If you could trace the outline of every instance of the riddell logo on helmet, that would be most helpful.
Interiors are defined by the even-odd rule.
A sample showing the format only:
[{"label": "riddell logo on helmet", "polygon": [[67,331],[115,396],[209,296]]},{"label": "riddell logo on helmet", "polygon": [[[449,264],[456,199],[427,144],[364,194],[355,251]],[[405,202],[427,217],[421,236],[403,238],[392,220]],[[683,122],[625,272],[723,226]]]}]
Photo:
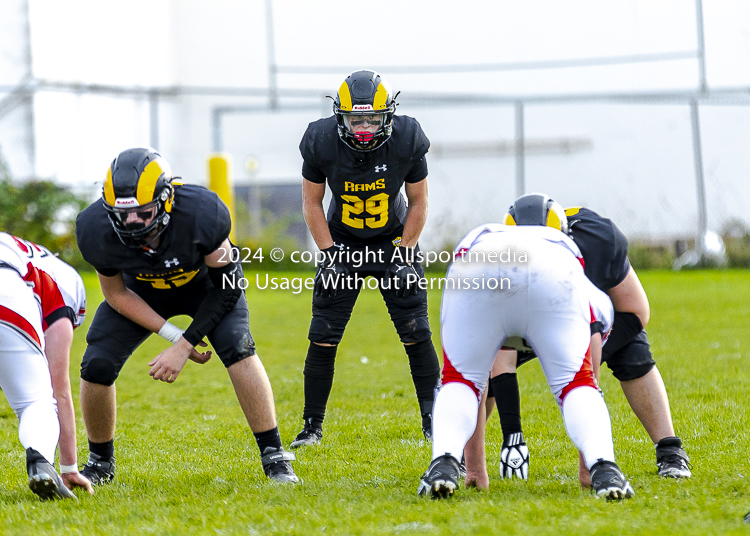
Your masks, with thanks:
[{"label": "riddell logo on helmet", "polygon": [[364,105],[353,105],[353,111],[362,111],[371,110],[373,109],[372,105],[368,104]]},{"label": "riddell logo on helmet", "polygon": [[124,207],[139,206],[139,203],[136,198],[132,197],[127,198],[120,198],[116,199],[114,207]]}]

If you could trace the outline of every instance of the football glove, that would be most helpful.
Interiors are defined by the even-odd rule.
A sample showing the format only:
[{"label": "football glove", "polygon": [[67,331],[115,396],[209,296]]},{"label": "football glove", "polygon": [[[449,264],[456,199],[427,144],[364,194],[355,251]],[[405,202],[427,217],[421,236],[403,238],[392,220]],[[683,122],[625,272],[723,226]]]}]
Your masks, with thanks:
[{"label": "football glove", "polygon": [[318,265],[314,281],[314,295],[326,298],[335,297],[338,289],[344,289],[349,272],[345,264],[336,259],[337,254],[343,250],[343,245],[334,244],[334,245],[321,251],[325,254],[325,258]]},{"label": "football glove", "polygon": [[529,450],[524,440],[523,433],[521,432],[506,435],[501,449],[500,472],[501,478],[506,478],[511,479],[514,477],[525,480],[528,480],[529,458]]},{"label": "football glove", "polygon": [[398,297],[402,297],[412,295],[416,295],[419,289],[418,284],[421,279],[414,266],[407,262],[414,257],[413,249],[400,246],[398,248],[400,255],[400,260],[394,262],[387,271],[387,275],[395,289],[395,292]]}]

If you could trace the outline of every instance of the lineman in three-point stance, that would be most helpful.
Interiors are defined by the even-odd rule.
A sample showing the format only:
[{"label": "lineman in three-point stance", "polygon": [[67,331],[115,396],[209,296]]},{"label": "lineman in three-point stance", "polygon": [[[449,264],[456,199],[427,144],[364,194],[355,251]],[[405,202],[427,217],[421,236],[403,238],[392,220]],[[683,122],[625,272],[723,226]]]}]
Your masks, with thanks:
[{"label": "lineman in three-point stance", "polygon": [[[30,489],[43,499],[75,498],[68,488],[81,487],[93,494],[91,483],[78,472],[76,457],[76,428],[69,374],[70,350],[73,339],[73,330],[85,322],[86,296],[83,281],[78,273],[43,247],[5,233],[0,233],[0,386],[19,420],[19,438],[26,451],[26,463]],[[55,448],[60,445],[60,475],[54,470]]]},{"label": "lineman in three-point stance", "polygon": [[[615,462],[609,414],[597,384],[593,366],[601,349],[602,337],[611,327],[613,311],[609,298],[595,287],[584,275],[579,248],[566,236],[567,220],[562,208],[544,195],[544,201],[531,219],[515,214],[517,226],[489,224],[473,229],[457,246],[453,263],[448,270],[441,308],[441,332],[444,356],[443,385],[435,400],[432,462],[420,481],[419,493],[436,498],[451,497],[458,484],[460,459],[477,423],[477,412],[495,356],[507,339],[520,337],[529,342],[537,354],[551,390],[559,404],[569,437],[583,454],[597,496],[617,500],[633,496],[633,490]],[[510,248],[526,253],[514,262],[491,261],[490,255]],[[487,280],[486,288],[467,288],[461,281]]]}]

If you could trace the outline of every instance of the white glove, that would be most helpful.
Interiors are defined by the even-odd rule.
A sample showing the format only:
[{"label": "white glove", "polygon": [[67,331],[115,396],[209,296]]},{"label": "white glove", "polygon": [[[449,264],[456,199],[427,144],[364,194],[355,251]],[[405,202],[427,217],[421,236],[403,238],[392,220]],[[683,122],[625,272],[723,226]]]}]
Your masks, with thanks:
[{"label": "white glove", "polygon": [[528,480],[529,458],[529,451],[524,439],[522,432],[510,434],[505,437],[501,451],[500,472],[501,478],[506,478],[511,479],[514,477],[525,480]]}]

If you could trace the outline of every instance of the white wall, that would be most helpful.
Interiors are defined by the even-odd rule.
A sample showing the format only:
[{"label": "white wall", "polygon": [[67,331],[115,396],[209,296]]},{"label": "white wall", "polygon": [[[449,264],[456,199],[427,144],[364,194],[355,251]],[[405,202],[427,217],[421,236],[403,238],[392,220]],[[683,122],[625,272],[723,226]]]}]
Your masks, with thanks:
[{"label": "white wall", "polygon": [[[412,96],[421,93],[466,93],[508,95],[692,90],[698,84],[698,63],[693,59],[619,65],[447,74],[388,73],[388,66],[514,63],[691,51],[696,49],[695,3],[683,0],[645,0],[618,2],[537,0],[526,2],[467,0],[459,8],[446,0],[381,1],[377,17],[363,17],[362,8],[346,0],[273,0],[276,61],[281,66],[330,66],[331,72],[315,75],[279,74],[279,87],[310,91],[309,108],[291,112],[227,115],[223,128],[224,149],[233,154],[238,181],[248,180],[243,161],[250,155],[261,161],[255,181],[297,181],[301,164],[297,144],[308,122],[330,113],[330,104],[319,99],[320,92],[332,93],[352,68],[378,68],[403,95],[399,113],[417,116],[434,144],[513,139],[513,109],[497,106],[430,108],[416,105]],[[149,87],[195,86],[265,88],[269,84],[265,0],[66,0],[30,0],[34,75],[43,80]],[[587,138],[593,147],[584,152],[530,156],[526,163],[526,189],[545,191],[567,205],[585,203],[614,218],[630,236],[667,237],[694,233],[696,208],[689,116],[686,106],[590,104],[539,105],[526,108],[526,133],[529,138]],[[123,148],[149,144],[149,102],[142,97],[43,92],[35,97],[36,174],[94,191],[111,159]],[[515,194],[515,170],[512,158],[452,159],[429,156],[432,208],[425,241],[435,244],[505,210]],[[703,106],[701,112],[710,227],[717,229],[731,216],[747,220],[743,208],[750,200],[747,183],[748,107]],[[245,97],[185,96],[162,99],[159,109],[159,150],[169,159],[175,172],[192,182],[205,181],[205,156],[212,150],[211,111],[217,105],[264,104],[262,99]],[[750,3],[739,0],[703,1],[709,86],[713,88],[750,86],[750,27]],[[0,142],[15,173],[24,175],[19,132],[25,118],[18,114],[0,120]],[[15,11],[16,19],[0,16],[2,59],[18,53],[18,0],[2,2],[3,14]],[[0,73],[16,78],[4,62]]]}]

